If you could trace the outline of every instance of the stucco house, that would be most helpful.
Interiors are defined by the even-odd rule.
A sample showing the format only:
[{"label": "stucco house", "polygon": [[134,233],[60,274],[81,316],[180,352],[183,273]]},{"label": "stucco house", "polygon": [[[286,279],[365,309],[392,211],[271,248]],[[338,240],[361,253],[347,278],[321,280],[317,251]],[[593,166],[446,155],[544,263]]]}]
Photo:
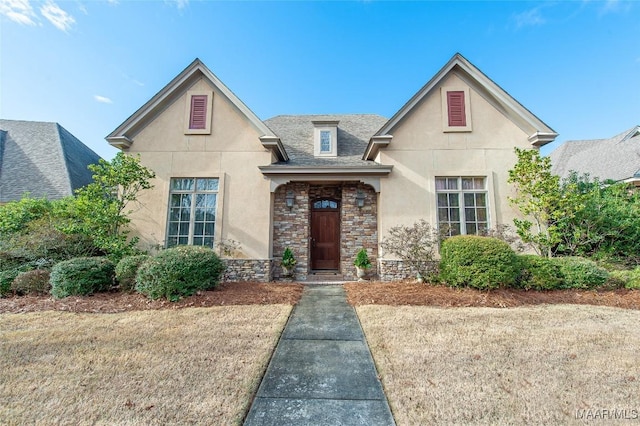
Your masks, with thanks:
[{"label": "stucco house", "polygon": [[514,147],[535,149],[554,140],[557,134],[461,55],[456,53],[391,119],[366,114],[278,116],[262,121],[198,59],[192,63],[106,138],[109,143],[129,154],[140,155],[142,163],[156,172],[155,188],[142,194],[132,224],[145,248],[168,247],[180,244],[199,244],[216,247],[231,240],[240,244],[228,263],[230,279],[266,281],[278,277],[280,259],[285,248],[290,246],[297,260],[296,278],[302,280],[330,276],[354,279],[353,259],[360,247],[366,248],[374,265],[372,273],[385,280],[404,278],[409,273],[399,261],[380,251],[380,243],[393,225],[410,225],[423,218],[434,225],[447,224],[454,233],[471,234],[501,224],[511,224],[516,213],[506,200],[513,190],[507,183],[508,171],[516,161]]},{"label": "stucco house", "polygon": [[640,188],[640,126],[637,125],[619,134],[607,139],[575,140],[567,141],[554,150],[550,155],[552,166],[552,172],[563,179],[568,177],[573,170],[581,175],[586,174],[593,178],[597,177],[602,181],[610,180],[628,182]]},{"label": "stucco house", "polygon": [[88,147],[58,123],[0,119],[0,203],[20,200],[26,193],[35,198],[45,197],[49,199],[58,199],[73,195],[75,190],[92,182],[92,173],[86,166],[97,163],[100,157]]}]

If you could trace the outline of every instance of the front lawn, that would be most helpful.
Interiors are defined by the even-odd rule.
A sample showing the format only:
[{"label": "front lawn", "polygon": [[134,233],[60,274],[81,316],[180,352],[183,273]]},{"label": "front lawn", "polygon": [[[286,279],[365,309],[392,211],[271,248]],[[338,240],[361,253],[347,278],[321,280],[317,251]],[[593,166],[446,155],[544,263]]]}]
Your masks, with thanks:
[{"label": "front lawn", "polygon": [[110,314],[69,313],[49,311],[0,315],[0,424],[239,424],[245,414],[292,308],[282,304],[139,311]]},{"label": "front lawn", "polygon": [[640,311],[615,308],[579,305],[544,305],[504,309],[488,308],[442,308],[422,306],[385,306],[364,305],[356,307],[396,421],[398,425],[435,424],[569,424],[598,419],[610,421],[615,414],[625,421],[640,419],[640,390]]}]

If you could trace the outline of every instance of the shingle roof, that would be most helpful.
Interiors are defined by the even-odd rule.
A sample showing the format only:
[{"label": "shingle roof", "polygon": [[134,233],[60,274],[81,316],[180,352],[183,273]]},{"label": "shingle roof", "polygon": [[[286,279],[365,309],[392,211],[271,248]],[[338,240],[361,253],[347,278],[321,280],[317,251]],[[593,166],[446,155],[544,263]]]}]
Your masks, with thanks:
[{"label": "shingle roof", "polygon": [[97,163],[100,157],[69,132],[57,123],[8,120],[0,120],[0,192],[0,202],[6,202],[20,199],[27,192],[34,197],[46,197],[50,199],[56,199],[73,194],[74,190],[91,182],[92,174],[87,168],[88,164]]},{"label": "shingle roof", "polygon": [[552,165],[552,172],[563,178],[567,178],[572,170],[582,174],[587,173],[592,177],[597,177],[601,180],[610,180],[619,181],[632,177],[640,171],[640,126],[636,126],[611,138],[603,139],[567,141],[550,154]]},{"label": "shingle roof", "polygon": [[[343,114],[341,115],[281,115],[263,121],[281,140],[289,157],[288,166],[310,166],[314,167],[331,166],[362,166],[375,165],[372,161],[361,160],[370,138],[387,122],[386,118],[373,114]],[[314,147],[314,128],[313,121],[339,121],[337,132],[337,140],[338,157],[315,157],[313,153]],[[286,163],[275,163],[283,165]]]}]

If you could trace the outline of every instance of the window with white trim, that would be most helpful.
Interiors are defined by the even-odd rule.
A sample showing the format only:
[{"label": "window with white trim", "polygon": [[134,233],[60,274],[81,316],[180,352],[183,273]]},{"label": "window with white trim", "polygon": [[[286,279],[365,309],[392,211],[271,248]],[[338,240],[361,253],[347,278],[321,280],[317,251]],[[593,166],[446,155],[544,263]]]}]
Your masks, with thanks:
[{"label": "window with white trim", "polygon": [[489,227],[489,215],[487,187],[487,177],[474,177],[436,177],[436,191],[439,228],[444,231],[446,235],[475,235],[484,233]]},{"label": "window with white trim", "polygon": [[320,152],[326,153],[324,152],[331,152],[331,132],[327,130],[323,130],[321,131],[320,132]]},{"label": "window with white trim", "polygon": [[169,207],[166,247],[171,247],[179,245],[196,245],[213,247],[216,216],[217,199],[219,183],[218,178],[172,178],[170,184]]}]

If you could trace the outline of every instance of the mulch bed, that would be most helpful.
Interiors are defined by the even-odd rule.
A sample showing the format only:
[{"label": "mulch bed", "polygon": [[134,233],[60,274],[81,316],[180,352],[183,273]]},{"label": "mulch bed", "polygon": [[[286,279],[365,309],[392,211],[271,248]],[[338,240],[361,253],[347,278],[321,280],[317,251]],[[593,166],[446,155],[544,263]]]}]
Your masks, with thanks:
[{"label": "mulch bed", "polygon": [[[630,309],[640,309],[640,291],[623,289],[592,291],[579,290],[531,291],[512,289],[501,289],[489,291],[480,291],[472,289],[457,289],[439,285],[419,284],[412,282],[356,282],[344,284],[349,303],[354,306],[367,304],[390,305],[399,306],[403,305],[449,307],[496,307],[505,308],[529,305],[552,304],[582,304],[608,306]],[[176,302],[170,302],[164,299],[150,300],[141,294],[133,293],[105,293],[82,297],[73,297],[57,300],[49,296],[25,296],[0,299],[0,313],[18,313],[51,310],[75,312],[108,313],[142,310],[175,309],[231,305],[276,304],[296,304],[302,295],[303,285],[295,283],[265,283],[243,282],[241,283],[224,283],[214,291],[205,291]]]},{"label": "mulch bed", "polygon": [[403,305],[449,307],[498,307],[503,308],[529,305],[552,304],[580,304],[609,306],[630,309],[640,309],[640,291],[623,289],[609,290],[571,290],[531,291],[515,289],[502,289],[487,291],[482,291],[466,288],[458,289],[440,285],[420,284],[412,282],[372,282],[368,283],[347,283],[345,287],[350,305],[376,304],[381,305]]},{"label": "mulch bed", "polygon": [[170,302],[165,299],[151,300],[145,296],[137,293],[102,293],[89,296],[73,296],[58,300],[50,296],[25,296],[0,299],[0,313],[18,313],[50,310],[76,312],[101,313],[111,313],[142,310],[175,309],[180,309],[188,307],[203,307],[233,305],[295,304],[300,299],[303,288],[302,284],[252,283],[244,282],[242,283],[224,283],[214,290],[210,291],[204,291],[176,302]]}]

